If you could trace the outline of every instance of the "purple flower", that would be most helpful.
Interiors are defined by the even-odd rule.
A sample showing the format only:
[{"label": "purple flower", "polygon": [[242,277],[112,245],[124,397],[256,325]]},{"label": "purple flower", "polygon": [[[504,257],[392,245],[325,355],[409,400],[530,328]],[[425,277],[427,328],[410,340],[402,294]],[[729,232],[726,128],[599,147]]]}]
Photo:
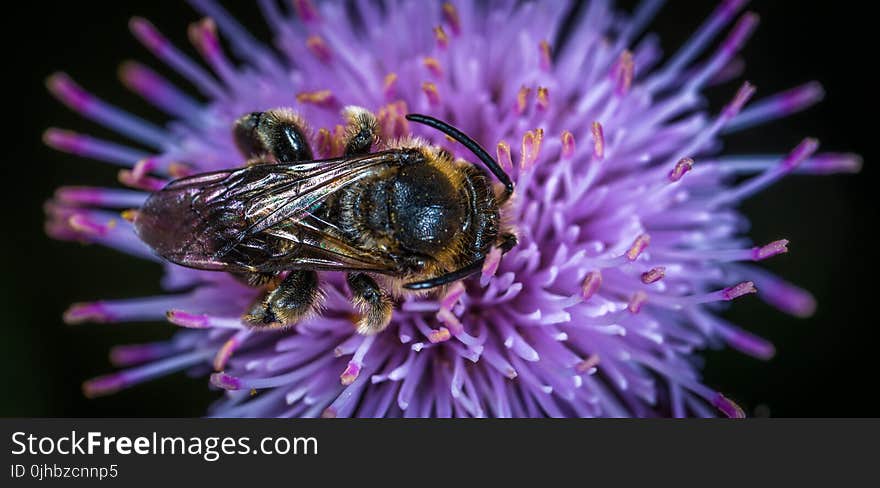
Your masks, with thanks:
[{"label": "purple flower", "polygon": [[[741,67],[737,54],[758,22],[754,13],[739,14],[745,0],[725,0],[682,48],[664,61],[656,37],[640,35],[662,2],[646,1],[630,16],[614,10],[608,1],[595,0],[579,8],[528,2],[359,2],[350,7],[333,2],[258,2],[274,36],[274,50],[256,39],[213,0],[191,0],[206,19],[192,25],[189,34],[204,62],[193,60],[144,19],[132,19],[131,30],[144,45],[210,101],[203,103],[141,64],[127,62],[120,71],[124,83],[173,119],[162,128],[91,95],[63,73],[49,78],[49,90],[67,106],[149,150],[56,129],[46,131],[45,142],[58,149],[120,166],[119,181],[134,189],[62,187],[48,206],[50,236],[102,244],[138,257],[161,262],[133,233],[126,213],[175,176],[242,165],[231,136],[232,121],[246,112],[291,106],[313,125],[312,145],[322,158],[338,152],[342,106],[360,105],[377,113],[384,136],[421,135],[465,158],[472,157],[459,146],[405,121],[407,112],[427,113],[452,123],[492,151],[516,180],[516,203],[507,218],[517,228],[520,245],[506,255],[491,254],[480,276],[457,283],[445,296],[401,300],[390,327],[375,337],[356,334],[344,279],[337,273],[322,274],[326,311],[287,330],[266,332],[249,329],[240,318],[258,294],[225,274],[186,269],[163,262],[165,295],[77,304],[65,313],[67,323],[167,320],[184,328],[168,341],[116,347],[110,357],[122,370],[84,383],[86,396],[107,394],[181,369],[209,375],[212,386],[226,391],[209,413],[216,416],[677,416],[743,415],[738,405],[701,382],[694,355],[699,349],[724,344],[761,359],[773,356],[774,346],[719,317],[728,302],[750,293],[795,316],[810,316],[815,306],[812,296],[753,264],[787,251],[788,240],[753,244],[743,234],[748,222],[736,209],[740,202],[792,172],[819,174],[858,171],[860,158],[849,154],[816,154],[818,142],[808,138],[786,155],[720,155],[720,137],[803,110],[823,97],[821,86],[814,82],[746,105],[756,90],[745,82],[719,112],[704,110],[703,88],[734,78]],[[222,50],[217,26],[233,52]]]}]

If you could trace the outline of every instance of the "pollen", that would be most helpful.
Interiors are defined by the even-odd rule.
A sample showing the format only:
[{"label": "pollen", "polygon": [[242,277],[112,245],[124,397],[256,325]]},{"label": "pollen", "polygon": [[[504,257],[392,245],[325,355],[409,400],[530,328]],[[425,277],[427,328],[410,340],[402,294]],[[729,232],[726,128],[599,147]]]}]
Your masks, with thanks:
[{"label": "pollen", "polygon": [[346,128],[338,123],[334,128],[331,140],[332,144],[332,150],[334,155],[342,155],[344,148],[346,136]]},{"label": "pollen", "polygon": [[451,334],[448,328],[444,327],[440,327],[439,329],[432,330],[429,335],[428,338],[431,343],[434,344],[448,341],[451,337]]},{"label": "pollen", "polygon": [[449,39],[445,31],[442,26],[436,26],[433,30],[436,42],[438,49],[444,50],[448,47]]},{"label": "pollen", "polygon": [[677,182],[688,172],[693,168],[694,162],[692,158],[688,157],[684,157],[676,163],[675,167],[670,172],[668,176],[669,180],[673,182]]},{"label": "pollen", "polygon": [[238,346],[238,340],[234,337],[225,342],[219,349],[214,357],[213,366],[215,371],[224,371],[226,364]]},{"label": "pollen", "polygon": [[340,380],[342,385],[347,386],[352,384],[356,380],[360,373],[360,365],[353,361],[349,361],[346,368],[340,376]]},{"label": "pollen", "polygon": [[562,146],[561,152],[561,156],[563,159],[567,159],[571,158],[574,154],[576,148],[576,144],[574,136],[570,131],[566,130],[562,132],[560,139]]},{"label": "pollen", "polygon": [[774,241],[766,245],[760,247],[756,247],[753,251],[753,259],[757,261],[765,259],[788,252],[788,247],[789,241],[785,239]]},{"label": "pollen", "polygon": [[597,270],[588,272],[581,285],[581,296],[584,301],[589,300],[600,289],[602,282],[602,276],[600,271]]},{"label": "pollen", "polygon": [[613,76],[615,84],[615,93],[621,96],[626,94],[629,90],[631,86],[634,74],[634,66],[633,55],[629,50],[625,50],[621,55],[613,70]]},{"label": "pollen", "polygon": [[433,57],[425,57],[422,61],[423,66],[429,71],[434,78],[439,79],[443,77],[443,71],[442,67],[437,59]]},{"label": "pollen", "polygon": [[188,29],[188,34],[190,41],[198,50],[204,58],[209,59],[215,58],[220,52],[220,45],[217,33],[216,25],[212,19],[205,18],[197,22],[191,23]]},{"label": "pollen", "polygon": [[505,141],[503,140],[497,143],[496,152],[497,159],[502,167],[503,168],[508,170],[513,168],[510,145]]},{"label": "pollen", "polygon": [[409,134],[409,122],[404,116],[409,112],[405,101],[400,100],[393,103],[390,103],[380,108],[377,115],[377,120],[381,133],[387,138],[399,138]]},{"label": "pollen", "polygon": [[134,209],[127,209],[120,212],[120,217],[125,220],[129,222],[134,222],[138,215],[138,210]]},{"label": "pollen", "polygon": [[654,267],[648,271],[643,273],[640,277],[641,281],[645,284],[651,284],[656,282],[662,279],[665,275],[665,267]]},{"label": "pollen", "polygon": [[539,64],[541,69],[545,71],[549,71],[552,65],[551,50],[550,44],[546,40],[542,40],[539,44],[539,53],[540,59]]},{"label": "pollen", "polygon": [[638,314],[641,310],[644,304],[647,300],[647,294],[642,291],[637,291],[631,298],[627,306],[630,313],[634,314]]},{"label": "pollen", "polygon": [[537,97],[536,101],[538,110],[545,111],[549,106],[550,101],[549,96],[549,89],[545,87],[539,87],[537,90]]},{"label": "pollen", "polygon": [[333,157],[333,143],[331,134],[329,130],[325,128],[320,128],[317,135],[317,150],[320,157],[329,158]]},{"label": "pollen", "polygon": [[752,281],[746,281],[725,289],[722,291],[722,298],[728,301],[733,300],[747,294],[752,294],[757,293],[757,289]]},{"label": "pollen", "polygon": [[191,167],[184,163],[177,162],[173,162],[168,165],[168,174],[174,178],[180,178],[192,175],[194,173]]},{"label": "pollen", "polygon": [[117,225],[117,221],[114,218],[103,223],[91,219],[85,215],[77,213],[68,218],[68,225],[74,230],[83,234],[104,236]]},{"label": "pollen", "polygon": [[648,246],[650,242],[650,234],[640,234],[634,241],[630,248],[626,251],[625,256],[627,260],[631,261],[635,261]]},{"label": "pollen", "polygon": [[429,103],[432,107],[437,107],[440,103],[440,95],[437,88],[436,84],[432,82],[422,82],[422,90],[426,96]]},{"label": "pollen", "polygon": [[457,36],[461,34],[461,25],[458,12],[455,6],[448,2],[443,4],[442,9],[444,21],[448,24],[453,34]]},{"label": "pollen", "polygon": [[157,191],[165,186],[166,182],[162,180],[148,176],[138,176],[137,171],[124,169],[119,171],[118,176],[118,181],[123,184],[132,188],[149,191]]},{"label": "pollen", "polygon": [[325,90],[310,91],[306,92],[301,92],[296,95],[297,102],[303,104],[308,104],[328,108],[334,107],[336,103],[335,98],[330,90],[325,89]]},{"label": "pollen", "polygon": [[593,138],[594,146],[593,157],[598,161],[604,160],[605,150],[604,129],[599,122],[593,122],[591,128]]},{"label": "pollen", "polygon": [[520,88],[517,94],[516,101],[514,107],[514,109],[517,115],[522,115],[526,111],[528,103],[528,99],[531,89],[524,86]]},{"label": "pollen", "polygon": [[326,43],[323,38],[317,35],[310,35],[305,42],[307,47],[317,59],[324,63],[329,63],[332,58],[332,52],[330,48]]},{"label": "pollen", "polygon": [[527,169],[532,167],[537,162],[543,140],[543,129],[540,128],[533,131],[529,131],[522,137],[520,167],[523,169]]},{"label": "pollen", "polygon": [[397,73],[393,72],[387,74],[384,78],[383,83],[383,93],[386,101],[390,101],[394,99],[396,95],[397,91],[397,87],[398,77]]},{"label": "pollen", "polygon": [[156,169],[157,164],[155,158],[145,158],[138,161],[131,170],[124,169],[119,171],[118,176],[119,181],[124,184],[133,188],[151,191],[155,191],[160,189],[165,186],[166,181],[155,178],[149,176],[149,173]]}]

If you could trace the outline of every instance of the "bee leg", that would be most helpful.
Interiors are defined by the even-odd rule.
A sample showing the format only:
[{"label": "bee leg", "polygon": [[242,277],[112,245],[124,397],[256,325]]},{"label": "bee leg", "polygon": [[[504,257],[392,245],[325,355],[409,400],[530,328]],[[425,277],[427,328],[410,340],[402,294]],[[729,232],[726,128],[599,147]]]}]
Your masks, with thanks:
[{"label": "bee leg", "polygon": [[500,235],[499,242],[497,246],[501,249],[502,253],[506,253],[518,244],[518,239],[516,235],[512,233],[504,233]]},{"label": "bee leg", "polygon": [[249,313],[244,316],[245,320],[257,328],[277,328],[294,324],[315,310],[320,300],[321,296],[317,274],[315,271],[297,270],[289,273],[275,288],[270,290],[264,297],[253,305]]},{"label": "bee leg", "polygon": [[387,327],[392,315],[392,301],[390,295],[386,292],[369,276],[363,273],[349,273],[346,278],[352,293],[352,301],[360,314],[357,324],[357,331],[361,334],[369,335],[377,333]]},{"label": "bee leg", "polygon": [[353,106],[348,106],[343,111],[343,115],[347,122],[345,136],[345,144],[344,155],[349,156],[360,155],[369,153],[371,148],[378,140],[378,124],[375,116],[369,111],[361,107]]},{"label": "bee leg", "polygon": [[313,160],[313,154],[307,139],[308,129],[304,121],[294,112],[288,109],[275,109],[265,112],[253,112],[240,117],[235,123],[233,131],[235,143],[240,151],[250,160],[256,158],[262,162],[273,162],[266,159],[280,163]]},{"label": "bee leg", "polygon": [[239,281],[251,287],[259,287],[268,284],[278,275],[274,273],[252,272],[241,272],[243,273],[232,272],[232,276]]}]

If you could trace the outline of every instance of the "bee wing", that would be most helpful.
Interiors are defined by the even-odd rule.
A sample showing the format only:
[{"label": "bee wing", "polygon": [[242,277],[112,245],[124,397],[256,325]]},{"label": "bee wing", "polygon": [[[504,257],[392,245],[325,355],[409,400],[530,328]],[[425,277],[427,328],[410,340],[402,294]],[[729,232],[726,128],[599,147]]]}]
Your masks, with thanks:
[{"label": "bee wing", "polygon": [[300,266],[314,269],[387,270],[390,263],[349,245],[331,234],[326,223],[320,223],[310,212],[335,192],[370,174],[372,169],[382,165],[394,164],[396,156],[392,153],[374,153],[363,157],[334,159],[283,164],[261,164],[239,169],[200,174],[174,181],[149,197],[135,219],[135,228],[141,238],[162,257],[184,266],[211,270],[272,271]]}]

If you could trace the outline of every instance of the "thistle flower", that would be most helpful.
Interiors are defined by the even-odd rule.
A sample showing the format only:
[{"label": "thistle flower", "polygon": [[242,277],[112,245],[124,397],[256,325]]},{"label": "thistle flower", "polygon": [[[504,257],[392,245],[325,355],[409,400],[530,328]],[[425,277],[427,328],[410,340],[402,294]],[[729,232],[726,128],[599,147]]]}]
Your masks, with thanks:
[{"label": "thistle flower", "polygon": [[[748,224],[737,205],[791,172],[821,174],[858,171],[860,160],[852,154],[816,154],[818,143],[808,138],[786,155],[721,155],[720,137],[800,111],[823,97],[821,86],[810,83],[747,105],[756,89],[745,82],[719,112],[706,111],[702,93],[707,86],[732,79],[742,65],[736,56],[757,24],[756,14],[740,14],[745,0],[725,0],[682,48],[664,61],[655,37],[641,33],[662,2],[646,0],[631,16],[615,11],[609,1],[595,0],[583,6],[506,1],[429,4],[413,1],[337,3],[259,1],[273,36],[274,49],[257,40],[220,5],[210,0],[191,0],[206,18],[191,25],[189,34],[203,61],[192,59],[144,19],[132,19],[131,31],[149,50],[209,100],[204,104],[145,66],[130,61],[119,70],[124,85],[167,113],[172,121],[160,128],[92,95],[63,73],[50,76],[47,87],[65,105],[146,149],[56,129],[47,130],[44,141],[54,148],[120,166],[119,181],[133,189],[62,187],[48,205],[47,232],[55,238],[99,243],[143,259],[161,262],[133,233],[128,212],[173,177],[242,165],[229,130],[241,113],[291,106],[316,128],[311,143],[322,158],[338,152],[342,106],[359,105],[376,112],[386,138],[416,133],[467,159],[461,147],[407,123],[405,113],[422,111],[450,122],[491,150],[516,180],[516,200],[509,219],[518,229],[520,245],[503,257],[491,253],[480,276],[459,282],[444,296],[402,299],[389,329],[375,337],[356,334],[344,281],[334,272],[321,275],[327,295],[324,314],[282,331],[264,332],[249,329],[240,318],[259,293],[224,274],[185,269],[163,262],[165,295],[74,304],[64,315],[67,322],[169,321],[184,328],[168,341],[115,347],[110,358],[122,370],[84,383],[86,396],[100,396],[182,369],[208,375],[212,386],[225,391],[209,413],[216,416],[677,416],[743,415],[738,405],[702,383],[693,356],[702,348],[724,344],[761,359],[773,356],[774,346],[718,316],[728,302],[750,293],[786,312],[807,317],[816,306],[811,295],[753,264],[787,251],[787,239],[754,245],[742,234]],[[230,54],[221,46],[218,31],[224,35]]]}]

